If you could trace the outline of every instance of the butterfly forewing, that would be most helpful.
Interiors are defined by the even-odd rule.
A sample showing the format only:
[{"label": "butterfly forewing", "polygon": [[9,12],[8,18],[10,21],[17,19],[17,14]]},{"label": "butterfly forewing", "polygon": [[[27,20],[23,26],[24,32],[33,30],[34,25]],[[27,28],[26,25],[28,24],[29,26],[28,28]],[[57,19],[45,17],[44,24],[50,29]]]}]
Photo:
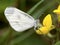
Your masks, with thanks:
[{"label": "butterfly forewing", "polygon": [[19,31],[19,32],[24,31],[34,26],[35,21],[33,17],[22,11],[16,8],[12,7],[8,7],[7,9],[6,7],[5,14],[5,15],[10,25],[14,30]]}]

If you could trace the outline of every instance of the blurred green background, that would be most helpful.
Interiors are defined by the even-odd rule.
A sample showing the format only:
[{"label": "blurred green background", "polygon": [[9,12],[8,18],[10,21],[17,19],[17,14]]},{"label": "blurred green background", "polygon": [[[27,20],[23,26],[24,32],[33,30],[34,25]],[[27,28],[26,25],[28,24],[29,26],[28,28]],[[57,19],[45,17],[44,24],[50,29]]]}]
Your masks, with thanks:
[{"label": "blurred green background", "polygon": [[[50,13],[57,7],[60,2],[60,0],[0,0],[0,45],[52,45],[51,42],[52,44],[52,39],[50,39],[41,35],[36,34],[33,28],[30,29],[24,32],[17,32],[12,29],[9,24],[4,15],[4,11],[6,7],[11,6],[13,6],[31,15],[36,19],[40,18],[41,21],[45,15],[46,16],[49,12]],[[43,15],[43,16],[42,17],[42,15]]]}]

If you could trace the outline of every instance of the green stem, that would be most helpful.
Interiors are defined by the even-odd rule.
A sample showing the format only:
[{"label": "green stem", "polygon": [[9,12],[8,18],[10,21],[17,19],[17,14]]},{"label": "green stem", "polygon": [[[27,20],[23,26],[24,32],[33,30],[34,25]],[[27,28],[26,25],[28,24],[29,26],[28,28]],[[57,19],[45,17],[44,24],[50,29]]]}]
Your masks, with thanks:
[{"label": "green stem", "polygon": [[44,0],[42,0],[40,1],[30,9],[27,13],[30,14],[39,6],[43,1],[44,3]]}]

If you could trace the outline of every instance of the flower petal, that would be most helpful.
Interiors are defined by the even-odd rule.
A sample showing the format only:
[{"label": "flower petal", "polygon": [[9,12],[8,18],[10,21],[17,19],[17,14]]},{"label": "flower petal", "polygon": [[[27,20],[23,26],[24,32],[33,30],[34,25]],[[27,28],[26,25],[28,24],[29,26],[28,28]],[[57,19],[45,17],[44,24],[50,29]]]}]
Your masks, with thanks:
[{"label": "flower petal", "polygon": [[49,14],[44,18],[43,22],[43,26],[48,27],[48,28],[52,26],[52,19],[50,14]]},{"label": "flower petal", "polygon": [[60,6],[59,4],[58,8],[53,11],[53,12],[58,13],[56,12],[60,12]]}]

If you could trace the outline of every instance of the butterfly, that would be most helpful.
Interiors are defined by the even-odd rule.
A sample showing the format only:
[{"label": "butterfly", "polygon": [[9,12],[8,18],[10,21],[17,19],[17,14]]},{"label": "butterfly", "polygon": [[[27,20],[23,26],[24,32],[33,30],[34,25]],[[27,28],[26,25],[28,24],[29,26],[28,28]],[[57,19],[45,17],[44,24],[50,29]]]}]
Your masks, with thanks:
[{"label": "butterfly", "polygon": [[[26,13],[14,7],[7,7],[4,12],[5,16],[8,21],[10,25],[15,31],[22,32],[26,30],[35,26],[36,22],[39,22],[37,21],[33,18],[33,17]],[[51,15],[47,15],[44,19],[43,21],[43,25],[39,28],[36,30],[35,31],[39,34],[45,34],[49,32],[52,25],[52,22]]]}]

